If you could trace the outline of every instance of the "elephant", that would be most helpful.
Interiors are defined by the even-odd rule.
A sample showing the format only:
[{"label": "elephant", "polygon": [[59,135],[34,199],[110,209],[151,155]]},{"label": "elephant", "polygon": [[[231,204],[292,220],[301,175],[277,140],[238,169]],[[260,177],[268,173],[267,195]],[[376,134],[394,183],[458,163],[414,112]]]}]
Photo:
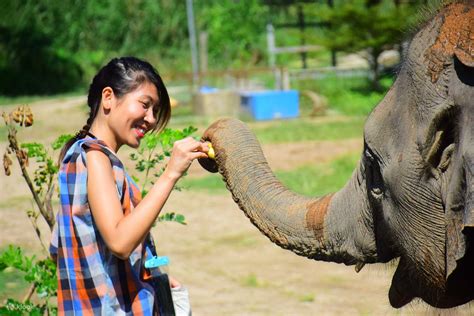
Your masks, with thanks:
[{"label": "elephant", "polygon": [[395,81],[380,103],[369,114],[364,127],[363,151],[360,160],[351,177],[342,189],[334,193],[314,198],[300,195],[289,190],[274,176],[264,156],[259,142],[247,126],[236,118],[223,118],[211,124],[203,134],[202,140],[211,142],[215,151],[215,159],[206,158],[198,160],[208,171],[220,173],[235,202],[255,226],[275,244],[307,258],[355,266],[356,272],[366,264],[398,262],[388,294],[390,304],[395,308],[401,308],[417,297],[435,308],[450,308],[464,304],[474,299],[474,34],[474,5],[472,1],[444,4],[415,34],[409,44]]}]

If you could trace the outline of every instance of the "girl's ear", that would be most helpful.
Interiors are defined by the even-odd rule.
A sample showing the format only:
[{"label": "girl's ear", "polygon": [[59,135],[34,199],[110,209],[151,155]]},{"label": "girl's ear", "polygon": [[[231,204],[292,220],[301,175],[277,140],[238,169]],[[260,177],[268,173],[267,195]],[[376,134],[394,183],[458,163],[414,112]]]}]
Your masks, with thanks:
[{"label": "girl's ear", "polygon": [[115,96],[112,88],[110,87],[105,87],[102,91],[102,104],[104,108],[104,109],[109,110],[111,109],[113,101],[115,100]]}]

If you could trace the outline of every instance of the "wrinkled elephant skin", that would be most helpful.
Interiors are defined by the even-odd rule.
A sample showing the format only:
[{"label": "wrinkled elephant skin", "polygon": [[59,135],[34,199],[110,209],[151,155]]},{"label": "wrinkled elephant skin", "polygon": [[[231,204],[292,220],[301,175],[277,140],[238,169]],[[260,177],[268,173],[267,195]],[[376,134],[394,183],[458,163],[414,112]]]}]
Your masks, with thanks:
[{"label": "wrinkled elephant skin", "polygon": [[208,170],[220,172],[238,205],[256,226],[273,242],[300,255],[314,259],[355,265],[359,270],[365,263],[386,262],[398,258],[399,262],[389,292],[390,305],[398,308],[419,297],[432,306],[446,308],[462,305],[474,299],[474,61],[474,5],[470,2],[451,4],[440,9],[413,38],[395,83],[367,119],[364,131],[364,148],[359,165],[346,185],[339,192],[320,198],[307,198],[289,191],[275,178],[266,161],[256,138],[242,122],[232,119],[220,120],[211,125],[202,137],[212,142],[216,153],[216,161],[200,160]]}]

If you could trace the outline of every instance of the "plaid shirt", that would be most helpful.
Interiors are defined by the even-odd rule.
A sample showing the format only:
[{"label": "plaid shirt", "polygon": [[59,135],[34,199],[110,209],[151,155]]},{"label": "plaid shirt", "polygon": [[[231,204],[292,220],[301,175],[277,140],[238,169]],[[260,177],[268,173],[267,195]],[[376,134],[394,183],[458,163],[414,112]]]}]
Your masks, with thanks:
[{"label": "plaid shirt", "polygon": [[60,314],[89,315],[153,315],[154,293],[153,288],[143,281],[142,259],[144,252],[145,245],[141,245],[133,251],[128,260],[122,260],[114,256],[107,247],[95,224],[88,204],[87,183],[86,150],[98,150],[103,152],[110,158],[116,183],[118,196],[122,204],[124,215],[129,214],[141,199],[140,190],[125,171],[123,165],[117,156],[101,141],[87,137],[74,143],[64,157],[59,176],[60,201],[61,205],[52,237],[50,249],[52,257],[56,259],[57,265],[58,287],[58,310]]}]

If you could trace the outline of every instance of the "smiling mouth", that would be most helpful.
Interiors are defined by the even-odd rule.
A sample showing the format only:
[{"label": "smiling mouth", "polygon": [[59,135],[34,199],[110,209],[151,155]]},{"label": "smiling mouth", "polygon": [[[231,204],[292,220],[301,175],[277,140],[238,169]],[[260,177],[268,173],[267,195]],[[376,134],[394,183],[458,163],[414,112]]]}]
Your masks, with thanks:
[{"label": "smiling mouth", "polygon": [[135,127],[135,129],[136,133],[139,138],[143,138],[147,131],[147,130],[140,127]]}]

